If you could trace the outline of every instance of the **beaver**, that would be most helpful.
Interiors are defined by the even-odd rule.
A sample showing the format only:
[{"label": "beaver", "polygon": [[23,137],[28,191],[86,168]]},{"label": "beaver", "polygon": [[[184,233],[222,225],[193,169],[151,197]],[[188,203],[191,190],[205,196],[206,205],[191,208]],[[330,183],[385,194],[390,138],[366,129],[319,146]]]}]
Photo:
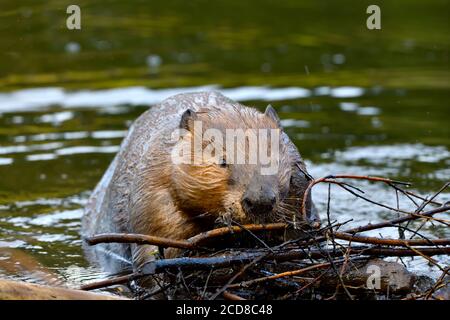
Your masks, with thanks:
[{"label": "beaver", "polygon": [[[303,197],[310,178],[300,153],[281,127],[279,118],[275,110],[269,105],[264,113],[231,100],[216,91],[175,95],[152,107],[141,115],[130,128],[117,154],[88,201],[82,221],[82,237],[103,233],[138,233],[181,240],[213,228],[218,221],[234,221],[241,223],[293,222],[302,220],[301,207]],[[224,145],[220,159],[213,152],[208,156],[202,156],[197,163],[178,161],[187,155],[192,156],[188,151],[180,158],[174,157],[183,147],[191,145],[198,132],[194,131],[195,123],[201,123],[201,134],[210,128],[226,135],[230,129],[265,129],[280,133],[275,145],[277,170],[269,174],[263,174],[261,161],[236,163],[227,158],[229,153]],[[137,270],[154,255],[156,247],[149,245],[121,244],[102,244],[86,249],[88,260],[101,265],[109,274]],[[309,194],[306,204],[307,223],[318,223],[319,219]],[[248,147],[249,141],[244,139],[236,149]],[[202,148],[211,143],[212,138],[201,142]],[[177,255],[176,250],[166,253],[166,257]],[[174,132],[181,132],[178,138],[174,138]]]}]

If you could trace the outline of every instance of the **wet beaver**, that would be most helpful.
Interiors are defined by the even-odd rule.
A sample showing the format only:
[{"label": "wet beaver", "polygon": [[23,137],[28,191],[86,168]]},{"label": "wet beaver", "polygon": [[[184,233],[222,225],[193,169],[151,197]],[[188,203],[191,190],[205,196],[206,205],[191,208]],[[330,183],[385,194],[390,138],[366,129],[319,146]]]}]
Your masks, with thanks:
[{"label": "wet beaver", "polygon": [[[186,239],[200,232],[214,228],[215,222],[232,220],[242,223],[260,223],[301,220],[300,207],[308,180],[305,165],[297,149],[280,127],[280,121],[274,109],[269,105],[264,113],[235,102],[216,92],[178,94],[151,108],[140,116],[131,127],[127,136],[122,143],[120,150],[89,199],[82,222],[82,236],[89,236],[101,233],[135,233],[180,239]],[[279,138],[274,145],[267,144],[266,150],[276,149],[276,157],[270,159],[277,163],[275,172],[264,173],[262,161],[240,163],[232,159],[225,143],[211,153],[203,153],[199,159],[192,161],[192,150],[182,153],[183,147],[192,147],[197,136],[205,133],[209,129],[214,129],[216,134],[200,141],[202,150],[213,142],[218,142],[217,133],[226,136],[230,129],[243,130],[268,130],[270,138],[279,132]],[[138,268],[154,254],[156,247],[148,245],[104,244],[86,250],[89,259],[100,264],[107,272],[116,273]],[[249,147],[249,135],[233,146],[237,154]],[[310,198],[307,202],[308,222],[318,220]],[[244,160],[248,160],[253,154],[249,151]],[[200,130],[195,130],[196,123],[201,125]],[[175,251],[165,256],[174,256]],[[179,136],[174,138],[175,131]]]}]

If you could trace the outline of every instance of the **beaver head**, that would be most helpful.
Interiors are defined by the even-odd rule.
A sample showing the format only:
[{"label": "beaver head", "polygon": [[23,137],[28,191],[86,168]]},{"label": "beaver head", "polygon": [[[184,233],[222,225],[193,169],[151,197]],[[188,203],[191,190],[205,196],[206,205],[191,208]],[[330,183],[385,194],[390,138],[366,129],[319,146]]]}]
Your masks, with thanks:
[{"label": "beaver head", "polygon": [[[309,183],[305,166],[296,148],[281,128],[279,119],[274,109],[269,105],[264,114],[255,109],[236,105],[223,108],[210,107],[196,110],[187,109],[181,116],[180,128],[172,154],[173,167],[172,178],[172,193],[180,210],[187,214],[243,223],[264,223],[281,221],[300,225],[302,221],[300,212],[304,193]],[[310,196],[306,202],[308,222],[314,221],[317,225],[318,221]]]}]

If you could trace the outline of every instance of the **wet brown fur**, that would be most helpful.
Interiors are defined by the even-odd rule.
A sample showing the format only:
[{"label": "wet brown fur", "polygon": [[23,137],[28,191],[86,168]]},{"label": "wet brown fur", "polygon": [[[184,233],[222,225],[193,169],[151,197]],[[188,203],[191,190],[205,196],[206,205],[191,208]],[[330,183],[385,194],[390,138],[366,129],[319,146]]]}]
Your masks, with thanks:
[{"label": "wet brown fur", "polygon": [[[202,121],[204,129],[214,128],[224,132],[228,129],[249,128],[277,129],[278,122],[253,108],[249,108],[230,100],[219,94],[210,92],[174,96],[147,111],[136,120],[122,144],[121,149],[89,200],[83,220],[82,231],[84,236],[107,232],[139,233],[176,239],[186,239],[200,232],[210,229],[216,220],[227,216],[244,223],[253,222],[271,222],[280,221],[289,212],[295,215],[298,209],[293,206],[299,204],[298,192],[290,189],[289,182],[296,163],[304,167],[303,162],[295,147],[285,134],[280,147],[280,168],[278,176],[274,178],[279,185],[278,198],[278,207],[271,216],[261,217],[250,217],[245,214],[240,204],[245,185],[238,181],[247,181],[257,168],[253,165],[245,165],[234,167],[232,173],[227,168],[223,168],[207,159],[202,159],[201,165],[173,164],[170,154],[177,145],[172,139],[171,134],[178,128],[182,114],[189,108],[195,111],[196,120]],[[94,250],[86,247],[90,260],[101,264],[107,271],[116,273],[128,269],[136,269],[151,258],[157,249],[153,246],[144,246],[116,244],[105,244]],[[168,250],[165,255],[169,257],[179,254],[174,250]],[[191,143],[192,136],[187,135],[182,143]],[[242,150],[246,145],[239,145]]]}]

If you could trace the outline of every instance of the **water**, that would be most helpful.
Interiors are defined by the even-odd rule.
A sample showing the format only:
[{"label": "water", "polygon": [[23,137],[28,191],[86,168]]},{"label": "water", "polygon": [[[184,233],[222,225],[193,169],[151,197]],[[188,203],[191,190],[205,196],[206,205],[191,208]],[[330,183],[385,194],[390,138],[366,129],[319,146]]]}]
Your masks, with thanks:
[{"label": "water", "polygon": [[[44,280],[15,264],[16,260],[27,261],[31,269],[50,269],[57,278],[74,286],[103,276],[100,270],[90,267],[83,257],[79,229],[84,204],[114,155],[131,122],[150,106],[175,93],[188,91],[219,90],[229,97],[263,110],[269,102],[277,109],[286,131],[295,142],[315,177],[341,173],[375,175],[413,182],[412,190],[424,195],[431,195],[450,179],[449,79],[448,46],[448,0],[423,2],[417,1],[382,2],[383,30],[375,33],[365,29],[365,3],[340,2],[341,6],[331,3],[251,1],[241,2],[217,1],[214,6],[207,1],[183,2],[110,1],[101,4],[91,1],[81,1],[83,30],[77,33],[64,29],[65,11],[56,0],[40,4],[34,1],[4,2],[0,4],[2,22],[0,31],[0,205],[0,275],[37,282]],[[356,225],[396,217],[396,213],[365,203],[333,187],[332,216],[339,221],[354,220],[349,224]],[[372,199],[396,206],[395,193],[381,184],[357,182]],[[422,260],[407,258],[406,264],[416,272],[437,275],[437,271]],[[327,191],[326,185],[315,188],[314,199],[322,213],[326,207]],[[450,231],[436,224],[422,229],[429,237],[450,237]],[[438,197],[439,201],[450,201],[448,189]],[[404,208],[413,208],[402,196],[399,204]],[[396,228],[385,232],[384,236],[397,237]],[[449,264],[449,257],[437,257],[442,264]]]}]

